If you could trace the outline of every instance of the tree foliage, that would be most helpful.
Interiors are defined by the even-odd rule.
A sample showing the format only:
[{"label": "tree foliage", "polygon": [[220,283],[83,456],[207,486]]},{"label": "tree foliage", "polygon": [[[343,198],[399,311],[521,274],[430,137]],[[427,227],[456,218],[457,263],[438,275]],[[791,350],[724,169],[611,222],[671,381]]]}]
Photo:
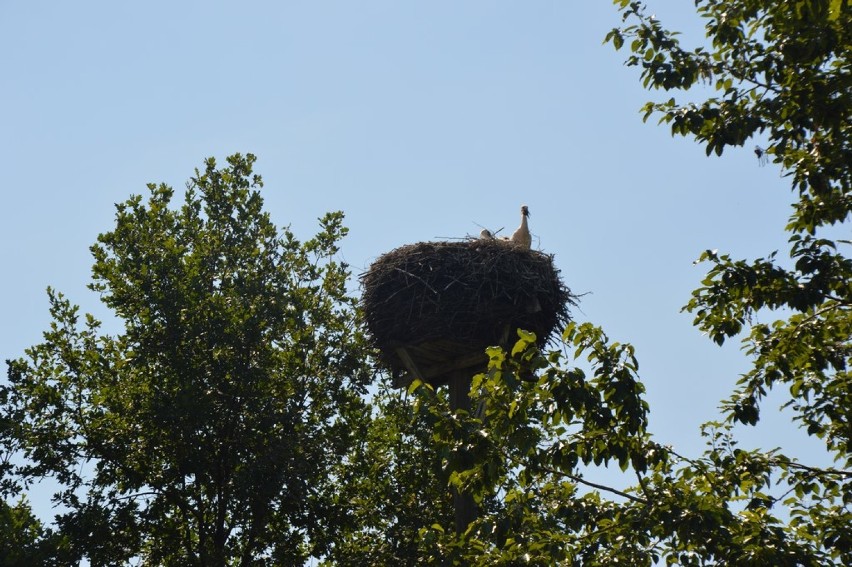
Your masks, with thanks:
[{"label": "tree foliage", "polygon": [[[626,64],[641,67],[643,83],[650,89],[688,89],[702,82],[713,84],[718,94],[699,104],[678,104],[675,99],[645,105],[646,117],[654,113],[677,134],[695,137],[711,153],[721,154],[725,147],[741,145],[759,134],[769,140],[765,151],[790,180],[797,198],[788,225],[790,262],[780,263],[774,251],[757,260],[734,260],[729,256],[708,250],[699,259],[711,263],[710,271],[685,308],[695,314],[695,325],[718,343],[747,331],[746,346],[755,364],[727,405],[729,418],[753,425],[759,418],[759,403],[769,389],[782,385],[790,389],[792,407],[809,433],[819,436],[844,466],[851,467],[852,442],[849,363],[852,298],[852,260],[848,255],[849,240],[833,240],[826,228],[836,224],[847,228],[852,206],[852,12],[846,0],[776,2],[738,1],[696,1],[699,15],[705,18],[710,47],[685,50],[675,34],[664,29],[659,21],[646,15],[640,2],[619,2],[628,25],[607,36],[617,48],[628,41],[632,52]],[[793,314],[770,325],[754,323],[760,310],[789,310]]]},{"label": "tree foliage", "polygon": [[[696,326],[718,344],[739,336],[752,365],[725,401],[719,419],[701,427],[707,449],[697,457],[657,443],[648,428],[648,411],[635,350],[590,323],[571,323],[554,351],[539,350],[534,336],[520,329],[512,350],[490,349],[488,371],[473,377],[470,409],[451,410],[445,393],[416,382],[408,392],[374,391],[371,405],[362,400],[367,357],[352,300],[345,293],[347,269],[333,259],[344,231],[339,213],[324,217],[319,235],[302,244],[286,229],[281,235],[262,211],[251,157],[233,156],[222,170],[212,160],[191,180],[182,207],[173,208],[171,188],[151,185],[147,203],[137,196],[118,206],[115,228],[94,245],[93,287],[125,327],[112,337],[58,293],[49,293],[53,322],[43,342],[9,365],[9,383],[0,389],[0,435],[6,455],[2,488],[8,497],[47,477],[60,486],[53,499],[63,508],[51,528],[44,528],[22,503],[0,509],[6,539],[0,549],[11,565],[37,556],[64,565],[87,557],[95,566],[137,559],[148,565],[235,565],[300,564],[311,554],[331,565],[397,564],[468,565],[852,565],[852,360],[852,266],[848,241],[831,236],[848,229],[852,199],[849,168],[852,163],[852,13],[846,0],[695,0],[696,11],[706,22],[706,42],[689,48],[638,2],[615,0],[624,22],[605,38],[640,70],[643,86],[654,91],[713,91],[703,102],[651,101],[642,111],[704,146],[708,155],[755,142],[790,181],[793,197],[787,253],[742,260],[711,250],[700,255],[709,271],[685,306]],[[742,449],[733,427],[757,424],[770,391],[786,396],[785,405],[808,434],[821,440],[834,464],[800,462],[780,449]],[[462,534],[455,533],[449,486],[474,498],[479,516]],[[596,472],[609,465],[625,473],[618,487],[596,481]]]},{"label": "tree foliage", "polygon": [[346,233],[340,212],[324,216],[318,235],[302,243],[287,228],[280,232],[262,209],[261,179],[251,171],[255,156],[233,155],[222,169],[210,158],[188,183],[183,204],[175,206],[171,187],[150,185],[147,202],[137,195],[117,206],[115,229],[97,237],[91,287],[124,326],[117,335],[106,334],[92,315],[83,316],[61,293],[49,291],[52,322],[41,343],[27,350],[26,357],[8,362],[8,383],[0,388],[4,447],[18,458],[4,484],[7,493],[48,477],[59,486],[52,499],[60,508],[55,530],[67,541],[66,565],[87,558],[94,565],[117,564],[135,558],[147,565],[238,565],[299,564],[314,552],[311,535],[338,516],[331,497],[332,471],[349,449],[367,414],[361,396],[366,379],[364,343],[354,321],[354,305],[346,290],[348,267],[334,260],[338,242]]},{"label": "tree foliage", "polygon": [[[372,399],[374,417],[363,435],[353,447],[351,455],[342,463],[338,479],[336,507],[346,511],[347,520],[335,526],[329,535],[330,547],[323,564],[357,567],[363,565],[408,565],[416,563],[421,554],[419,530],[424,525],[450,525],[454,514],[452,497],[448,489],[449,474],[442,465],[442,454],[434,448],[432,421],[426,412],[412,412],[411,396],[403,390],[394,389],[382,381]],[[437,395],[447,403],[443,391]]]},{"label": "tree foliage", "polygon": [[[640,68],[642,84],[651,91],[716,91],[700,103],[679,103],[676,98],[650,102],[643,109],[645,120],[654,114],[676,134],[694,138],[713,156],[728,148],[756,142],[790,181],[794,197],[789,224],[789,260],[770,250],[763,259],[741,260],[710,250],[699,257],[710,269],[684,309],[695,316],[694,325],[718,343],[740,336],[753,364],[722,407],[722,416],[702,427],[707,449],[696,458],[655,442],[646,425],[648,412],[632,346],[611,341],[602,330],[588,323],[568,326],[560,349],[542,353],[523,330],[511,352],[493,348],[488,371],[473,378],[472,411],[453,411],[425,384],[416,388],[416,411],[426,417],[450,484],[475,495],[480,514],[463,535],[456,536],[449,522],[422,525],[419,562],[427,564],[532,565],[807,565],[852,564],[852,377],[849,372],[852,326],[852,262],[848,255],[850,242],[830,236],[848,227],[852,198],[852,60],[852,13],[846,0],[759,2],[755,0],[696,0],[696,11],[706,21],[706,43],[688,48],[639,2],[615,0],[625,22],[606,36],[616,49],[628,48],[627,66]],[[835,466],[801,462],[779,450],[746,450],[738,447],[734,425],[758,423],[762,404],[771,390],[778,390],[807,434],[820,438]],[[616,464],[626,473],[623,488],[594,482],[596,468]],[[524,380],[533,369],[539,380]]]},{"label": "tree foliage", "polygon": [[57,560],[66,544],[56,534],[46,530],[40,521],[35,516],[26,500],[22,499],[13,505],[0,500],[0,565],[11,567],[29,567],[35,565],[44,565],[59,564]]}]

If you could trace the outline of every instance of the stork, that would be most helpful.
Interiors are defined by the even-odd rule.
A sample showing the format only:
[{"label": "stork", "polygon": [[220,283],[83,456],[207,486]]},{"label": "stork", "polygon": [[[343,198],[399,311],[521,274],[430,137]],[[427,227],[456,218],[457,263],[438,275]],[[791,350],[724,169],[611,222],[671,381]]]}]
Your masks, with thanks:
[{"label": "stork", "polygon": [[480,239],[485,240],[495,240],[495,237],[491,231],[487,229],[483,228],[480,232]]},{"label": "stork", "polygon": [[528,207],[525,205],[521,205],[521,223],[517,230],[512,235],[510,239],[511,242],[516,245],[527,249],[531,248],[532,239],[528,224],[528,218],[530,215]]}]

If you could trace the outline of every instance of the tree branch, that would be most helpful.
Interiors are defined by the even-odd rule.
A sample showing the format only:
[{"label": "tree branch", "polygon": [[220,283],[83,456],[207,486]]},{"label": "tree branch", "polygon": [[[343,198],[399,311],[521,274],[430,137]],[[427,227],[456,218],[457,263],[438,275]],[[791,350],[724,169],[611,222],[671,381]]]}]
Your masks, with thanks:
[{"label": "tree branch", "polygon": [[516,465],[528,467],[539,471],[567,478],[579,484],[612,493],[637,503],[648,505],[650,501],[630,494],[612,487],[592,482],[584,479],[580,476],[565,472],[545,465],[529,463],[506,454],[501,450],[504,457],[511,461]]}]

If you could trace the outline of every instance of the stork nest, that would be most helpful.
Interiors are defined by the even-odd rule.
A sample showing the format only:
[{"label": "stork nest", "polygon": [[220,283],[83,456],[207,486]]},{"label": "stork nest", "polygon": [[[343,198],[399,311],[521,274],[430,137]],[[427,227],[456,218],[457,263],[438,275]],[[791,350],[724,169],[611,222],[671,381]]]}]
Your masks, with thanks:
[{"label": "stork nest", "polygon": [[379,257],[361,277],[363,290],[362,303],[366,325],[376,347],[381,351],[384,362],[398,368],[401,364],[394,350],[401,346],[414,346],[433,341],[450,342],[479,352],[504,340],[507,327],[511,330],[510,340],[515,337],[514,331],[518,328],[534,332],[540,346],[545,346],[557,328],[561,330],[570,319],[568,309],[577,299],[563,283],[550,255],[500,242],[475,239],[456,242],[424,242],[400,247]]}]

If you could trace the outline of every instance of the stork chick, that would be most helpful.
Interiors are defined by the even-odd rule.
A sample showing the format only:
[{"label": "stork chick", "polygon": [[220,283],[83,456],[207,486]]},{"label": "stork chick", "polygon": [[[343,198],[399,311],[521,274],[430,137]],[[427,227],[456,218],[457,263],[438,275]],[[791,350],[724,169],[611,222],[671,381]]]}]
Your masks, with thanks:
[{"label": "stork chick", "polygon": [[517,230],[512,235],[510,239],[513,244],[520,246],[526,249],[531,249],[532,237],[528,225],[528,218],[530,215],[528,207],[525,205],[521,205],[521,223]]},{"label": "stork chick", "polygon": [[495,240],[495,237],[491,231],[487,229],[483,228],[480,232],[480,239],[485,240]]}]

